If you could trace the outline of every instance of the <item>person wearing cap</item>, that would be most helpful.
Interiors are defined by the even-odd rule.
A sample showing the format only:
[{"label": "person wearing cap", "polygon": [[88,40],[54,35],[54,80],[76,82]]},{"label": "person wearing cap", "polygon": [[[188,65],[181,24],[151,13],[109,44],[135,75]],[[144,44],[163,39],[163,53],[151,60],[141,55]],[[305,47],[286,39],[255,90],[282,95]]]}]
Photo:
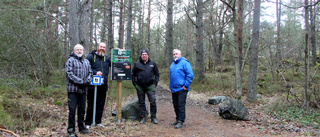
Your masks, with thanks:
[{"label": "person wearing cap", "polygon": [[140,115],[142,119],[139,123],[143,124],[146,122],[146,118],[147,110],[145,104],[145,94],[147,94],[149,102],[150,102],[150,106],[151,122],[155,124],[159,123],[158,122],[156,118],[156,116],[157,110],[155,89],[158,83],[159,79],[159,72],[156,63],[152,61],[149,57],[149,55],[148,50],[142,50],[141,52],[141,56],[139,57],[139,61],[136,62],[132,70],[132,83],[136,89],[138,98],[140,111]]}]

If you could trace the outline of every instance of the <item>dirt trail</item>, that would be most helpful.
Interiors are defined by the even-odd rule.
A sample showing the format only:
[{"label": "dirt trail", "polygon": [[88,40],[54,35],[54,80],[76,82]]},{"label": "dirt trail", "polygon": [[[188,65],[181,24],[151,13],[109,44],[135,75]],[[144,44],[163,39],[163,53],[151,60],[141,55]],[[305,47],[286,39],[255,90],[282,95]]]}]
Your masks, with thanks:
[{"label": "dirt trail", "polygon": [[160,123],[156,125],[151,123],[149,118],[147,124],[143,125],[139,125],[144,132],[142,132],[142,136],[182,136],[186,137],[193,136],[233,136],[231,137],[240,136],[268,136],[266,135],[258,134],[251,131],[245,128],[240,128],[236,125],[241,125],[242,121],[235,121],[225,120],[218,116],[216,112],[210,111],[215,109],[217,109],[211,106],[203,104],[204,102],[197,100],[193,100],[189,96],[187,100],[186,113],[186,120],[183,128],[179,129],[175,129],[174,126],[170,125],[171,122],[175,121],[175,116],[173,108],[171,101],[171,94],[166,89],[159,86],[157,89],[157,102],[158,110],[157,117],[159,122]]},{"label": "dirt trail", "polygon": [[[183,129],[175,129],[170,123],[176,121],[171,99],[171,94],[166,86],[160,83],[156,90],[157,104],[157,118],[159,122],[158,124],[152,124],[149,116],[145,124],[140,124],[139,121],[132,121],[123,119],[121,123],[117,123],[116,118],[111,116],[110,108],[105,108],[104,117],[103,115],[102,123],[106,128],[96,127],[91,127],[90,129],[93,133],[86,135],[80,135],[77,130],[76,135],[89,137],[96,136],[102,137],[109,136],[143,136],[150,137],[148,136],[156,137],[160,136],[169,137],[187,137],[196,136],[202,137],[223,136],[232,137],[265,136],[273,136],[269,131],[258,129],[257,124],[253,121],[244,121],[226,120],[220,117],[217,112],[219,106],[210,105],[207,103],[209,96],[202,94],[197,94],[189,90],[187,101],[186,110],[186,118]],[[55,126],[47,126],[40,128],[36,128],[31,134],[21,135],[22,136],[63,136],[65,137],[69,135],[66,132],[67,124],[68,110],[67,106],[58,108],[56,111],[60,118],[49,120],[49,124]],[[286,133],[279,136],[299,136],[300,134],[295,132],[291,133]],[[130,101],[137,96],[132,96],[127,98],[123,105],[126,101]]]}]

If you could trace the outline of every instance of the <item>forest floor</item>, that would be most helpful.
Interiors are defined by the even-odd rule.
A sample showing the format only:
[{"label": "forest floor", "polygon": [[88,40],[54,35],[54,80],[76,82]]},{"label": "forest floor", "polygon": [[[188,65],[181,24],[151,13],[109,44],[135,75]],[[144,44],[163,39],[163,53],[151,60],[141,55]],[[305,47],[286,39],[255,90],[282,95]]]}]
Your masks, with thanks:
[{"label": "forest floor", "polygon": [[[201,137],[222,136],[234,137],[241,136],[320,136],[320,132],[319,127],[306,126],[291,122],[286,122],[259,111],[262,106],[257,104],[244,102],[245,106],[248,107],[252,121],[246,121],[226,120],[218,115],[218,105],[209,105],[208,100],[211,96],[204,94],[195,93],[191,91],[188,94],[186,109],[186,118],[183,129],[175,129],[170,123],[175,122],[175,116],[171,100],[171,94],[168,90],[168,87],[160,83],[156,90],[157,102],[157,118],[159,122],[158,124],[151,124],[149,116],[145,124],[140,124],[139,121],[132,121],[123,119],[121,123],[117,123],[116,117],[111,116],[111,111],[115,105],[109,105],[112,107],[106,107],[102,123],[106,128],[96,127],[91,127],[90,129],[93,133],[86,135],[79,134],[76,127],[76,134],[79,136],[145,136],[165,136],[167,137],[176,136],[186,137],[197,136]],[[69,135],[66,132],[67,125],[68,111],[67,105],[59,107],[47,105],[47,111],[50,111],[53,116],[44,121],[41,126],[34,129],[28,133],[21,133],[20,136],[63,136],[65,137]],[[135,98],[134,94],[133,96],[126,98],[123,104],[130,101]],[[2,136],[12,136],[8,133],[2,132]]]}]

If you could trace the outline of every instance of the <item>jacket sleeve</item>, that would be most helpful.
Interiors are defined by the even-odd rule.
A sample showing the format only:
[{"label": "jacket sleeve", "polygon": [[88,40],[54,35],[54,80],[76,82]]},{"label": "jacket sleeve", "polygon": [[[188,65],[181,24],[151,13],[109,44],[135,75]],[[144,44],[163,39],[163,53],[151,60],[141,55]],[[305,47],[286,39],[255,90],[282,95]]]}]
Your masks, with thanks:
[{"label": "jacket sleeve", "polygon": [[193,79],[193,73],[192,68],[190,63],[186,61],[184,64],[184,70],[186,75],[185,80],[184,86],[187,88],[189,88],[191,83]]},{"label": "jacket sleeve", "polygon": [[72,59],[68,59],[65,65],[65,69],[66,77],[75,83],[79,84],[83,84],[84,83],[83,79],[78,77],[75,75],[74,74],[73,69],[74,65],[73,67],[73,61]]},{"label": "jacket sleeve", "polygon": [[91,63],[90,64],[91,71],[92,69],[92,75],[96,75],[97,73],[97,71],[91,68],[91,66],[95,65],[94,64],[94,58],[92,54],[90,54],[87,56],[87,60]]},{"label": "jacket sleeve", "polygon": [[132,71],[132,83],[135,87],[136,85],[136,63],[135,63],[133,68]]},{"label": "jacket sleeve", "polygon": [[86,71],[88,71],[88,75],[86,76],[86,80],[87,84],[91,83],[92,78],[93,74],[90,63],[91,62],[87,61],[88,63],[88,67],[87,65],[88,70]]},{"label": "jacket sleeve", "polygon": [[155,86],[157,86],[159,81],[159,71],[157,67],[156,63],[154,63],[154,69],[155,81],[154,82]]}]

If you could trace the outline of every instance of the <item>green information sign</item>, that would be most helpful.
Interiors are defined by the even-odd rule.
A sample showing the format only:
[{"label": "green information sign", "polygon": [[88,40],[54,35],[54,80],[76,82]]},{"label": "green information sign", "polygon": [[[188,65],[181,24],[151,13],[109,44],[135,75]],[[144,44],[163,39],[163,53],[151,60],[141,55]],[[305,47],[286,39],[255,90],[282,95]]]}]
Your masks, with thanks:
[{"label": "green information sign", "polygon": [[111,58],[112,58],[111,77],[112,80],[131,80],[131,64],[132,60],[131,55],[131,50],[117,49],[112,49],[112,53]]}]

